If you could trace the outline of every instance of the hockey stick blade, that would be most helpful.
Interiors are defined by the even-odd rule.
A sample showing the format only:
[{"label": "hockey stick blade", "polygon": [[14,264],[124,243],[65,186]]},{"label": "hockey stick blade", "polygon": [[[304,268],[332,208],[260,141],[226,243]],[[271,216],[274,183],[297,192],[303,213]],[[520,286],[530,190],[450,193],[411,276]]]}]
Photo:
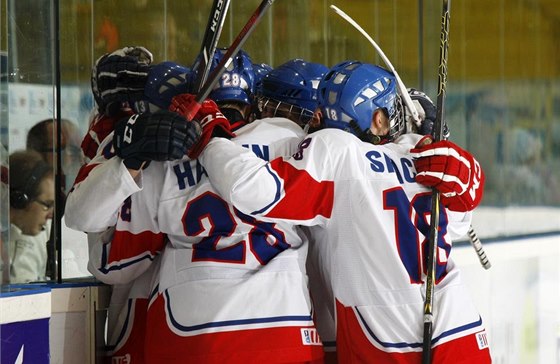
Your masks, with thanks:
[{"label": "hockey stick blade", "polygon": [[211,62],[215,52],[227,14],[231,0],[214,0],[210,13],[199,55],[199,62],[198,69],[194,70],[197,75],[193,88],[196,92],[200,91],[207,78],[211,68]]},{"label": "hockey stick blade", "polygon": [[491,264],[482,245],[482,244],[476,233],[471,225],[468,232],[469,239],[472,245],[476,252],[480,262],[483,267],[487,270],[491,268]]},{"label": "hockey stick blade", "polygon": [[202,103],[208,96],[224,72],[232,61],[234,56],[237,54],[249,36],[259,23],[266,11],[272,4],[275,0],[263,0],[229,47],[219,64],[215,67],[214,71],[209,75],[208,79],[196,96],[193,103],[188,106],[188,112],[185,116],[188,120],[192,120],[200,108]]},{"label": "hockey stick blade", "polygon": [[412,115],[413,119],[417,126],[420,126],[420,118],[417,110],[409,94],[405,85],[392,64],[381,48],[365,30],[355,21],[347,14],[343,11],[334,5],[330,5],[330,8],[334,10],[337,14],[349,23],[365,37],[377,51],[384,62],[389,69],[395,76],[401,96]]}]

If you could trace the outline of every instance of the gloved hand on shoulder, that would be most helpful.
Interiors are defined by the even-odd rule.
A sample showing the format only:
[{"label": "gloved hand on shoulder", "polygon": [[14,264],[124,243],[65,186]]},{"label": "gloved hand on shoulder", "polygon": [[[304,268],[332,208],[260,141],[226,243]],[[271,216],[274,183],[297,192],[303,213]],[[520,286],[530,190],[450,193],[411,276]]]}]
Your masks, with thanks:
[{"label": "gloved hand on shoulder", "polygon": [[153,113],[135,114],[128,118],[120,121],[116,126],[113,138],[113,147],[117,155],[123,159],[126,167],[130,169],[137,170],[143,167],[145,168],[150,161],[169,161],[183,158],[192,147],[198,143],[202,133],[202,129],[198,123],[188,122],[182,115],[166,110],[161,110]]},{"label": "gloved hand on shoulder", "polygon": [[479,205],[482,199],[485,180],[485,176],[479,163],[472,154],[449,141],[432,142],[431,137],[426,135],[410,152],[414,160],[414,165],[416,169],[416,181],[423,185],[437,189],[441,194],[441,201],[450,210],[462,212],[471,211]]},{"label": "gloved hand on shoulder", "polygon": [[212,137],[221,137],[229,139],[236,136],[231,130],[231,126],[229,120],[223,115],[214,101],[208,99],[199,104],[195,101],[195,96],[191,94],[181,94],[173,97],[171,104],[170,110],[179,113],[187,118],[192,114],[195,109],[199,108],[192,121],[199,123],[202,128],[202,134],[200,140],[188,152],[188,156],[192,159],[196,159],[204,149]]},{"label": "gloved hand on shoulder", "polygon": [[[423,135],[430,135],[434,136],[433,129],[436,118],[437,112],[436,106],[428,96],[423,92],[409,87],[408,93],[412,100],[416,110],[419,114],[420,122],[419,124],[414,121],[412,113],[406,105],[405,109],[405,118],[408,130]],[[442,135],[442,139],[449,139],[450,133],[446,123]]]}]

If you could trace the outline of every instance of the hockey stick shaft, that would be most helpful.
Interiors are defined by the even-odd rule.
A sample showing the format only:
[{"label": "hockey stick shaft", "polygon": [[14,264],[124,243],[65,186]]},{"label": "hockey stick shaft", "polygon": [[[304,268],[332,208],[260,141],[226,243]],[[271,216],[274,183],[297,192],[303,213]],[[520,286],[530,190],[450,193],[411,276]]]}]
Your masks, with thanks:
[{"label": "hockey stick shaft", "polygon": [[[438,191],[434,189],[432,193],[432,201],[430,221],[430,229],[428,247],[428,254],[426,258],[427,273],[426,274],[426,289],[423,320],[424,322],[423,341],[422,364],[431,364],[433,323],[433,305],[436,276],[437,245],[440,214],[440,195]],[[442,140],[444,125],[444,103],[446,94],[447,74],[448,45],[449,39],[449,0],[443,0],[441,25],[440,44],[440,61],[438,69],[438,83],[437,110],[436,119],[434,123],[434,139],[438,141]]]},{"label": "hockey stick shaft", "polygon": [[212,58],[215,53],[231,0],[214,0],[210,13],[205,33],[200,51],[199,63],[198,68],[196,71],[197,77],[193,86],[193,90],[197,92],[201,89],[207,78],[211,68]]},{"label": "hockey stick shaft", "polygon": [[262,18],[264,14],[275,0],[263,0],[245,25],[229,47],[227,51],[220,62],[209,76],[208,79],[196,96],[193,104],[190,105],[188,113],[184,115],[188,120],[192,120],[200,108],[202,103],[208,96],[216,84],[223,73],[232,61],[234,57],[239,51],[252,32],[256,27]]},{"label": "hockey stick shaft", "polygon": [[400,93],[406,105],[411,112],[411,114],[415,122],[418,124],[420,123],[420,118],[417,110],[409,94],[405,85],[392,64],[381,48],[365,30],[354,20],[350,16],[340,9],[334,5],[330,5],[330,8],[334,10],[337,14],[349,23],[365,37],[377,51],[384,62],[389,69],[395,76]]},{"label": "hockey stick shaft", "polygon": [[491,264],[482,245],[482,244],[476,233],[471,225],[468,232],[469,239],[472,245],[476,252],[478,257],[481,264],[485,269],[489,269],[491,266]]}]

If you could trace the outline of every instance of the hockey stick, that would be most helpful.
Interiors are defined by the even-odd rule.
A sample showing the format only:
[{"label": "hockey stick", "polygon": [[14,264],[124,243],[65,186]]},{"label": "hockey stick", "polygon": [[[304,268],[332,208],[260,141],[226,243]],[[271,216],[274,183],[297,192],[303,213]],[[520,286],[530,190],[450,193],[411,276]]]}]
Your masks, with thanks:
[{"label": "hockey stick", "polygon": [[330,5],[330,8],[334,10],[335,12],[349,23],[365,37],[372,45],[376,49],[380,56],[382,58],[386,65],[395,76],[400,93],[406,105],[409,109],[415,122],[419,127],[420,123],[420,118],[418,113],[408,92],[406,87],[394,67],[380,47],[366,31],[346,13],[334,5]]},{"label": "hockey stick", "polygon": [[249,36],[258,24],[266,11],[272,4],[275,0],[263,0],[259,6],[252,15],[230,46],[220,62],[209,76],[208,79],[196,96],[193,103],[188,106],[188,111],[186,115],[184,115],[188,120],[192,120],[200,108],[202,102],[206,99],[217,82],[223,73],[232,61],[234,56],[236,55]]},{"label": "hockey stick", "polygon": [[201,48],[200,53],[198,69],[192,71],[196,71],[197,77],[193,86],[193,90],[197,92],[201,89],[207,78],[211,68],[212,58],[215,52],[231,0],[214,0],[211,10]]},{"label": "hockey stick", "polygon": [[485,269],[489,269],[491,266],[491,264],[482,245],[482,244],[476,233],[471,225],[468,232],[469,239],[472,245],[476,252],[478,257],[481,264]]},{"label": "hockey stick", "polygon": [[[426,258],[427,269],[426,278],[426,285],[423,320],[424,324],[423,339],[422,364],[431,364],[433,323],[433,304],[436,276],[436,267],[438,232],[440,213],[440,193],[435,189],[432,190],[432,201],[430,221],[430,229],[428,247],[428,254]],[[436,119],[434,123],[434,140],[441,141],[444,127],[444,104],[446,91],[447,77],[447,65],[449,33],[449,0],[443,0],[441,32],[440,39],[440,61],[438,69],[438,83],[437,110]]]}]

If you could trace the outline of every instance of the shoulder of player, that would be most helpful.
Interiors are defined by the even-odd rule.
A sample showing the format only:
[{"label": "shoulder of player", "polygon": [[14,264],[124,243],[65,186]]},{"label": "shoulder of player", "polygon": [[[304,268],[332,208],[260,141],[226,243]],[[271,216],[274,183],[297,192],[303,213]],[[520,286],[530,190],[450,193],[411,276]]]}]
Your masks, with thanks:
[{"label": "shoulder of player", "polygon": [[288,119],[280,118],[266,118],[264,119],[260,119],[244,126],[236,131],[236,136],[233,140],[238,144],[243,143],[247,141],[251,143],[259,142],[268,143],[282,139],[289,138],[303,138],[305,134],[301,127]]},{"label": "shoulder of player", "polygon": [[289,119],[277,117],[272,118],[268,118],[258,119],[244,126],[236,131],[236,134],[241,135],[251,131],[267,128],[267,129],[272,128],[283,129],[291,131],[295,133],[303,133],[303,129]]},{"label": "shoulder of player", "polygon": [[315,144],[319,145],[321,144],[328,148],[329,151],[348,150],[354,147],[352,146],[359,147],[365,144],[352,134],[348,132],[338,129],[326,128],[328,129],[322,129],[313,133],[309,134],[307,137]]}]

